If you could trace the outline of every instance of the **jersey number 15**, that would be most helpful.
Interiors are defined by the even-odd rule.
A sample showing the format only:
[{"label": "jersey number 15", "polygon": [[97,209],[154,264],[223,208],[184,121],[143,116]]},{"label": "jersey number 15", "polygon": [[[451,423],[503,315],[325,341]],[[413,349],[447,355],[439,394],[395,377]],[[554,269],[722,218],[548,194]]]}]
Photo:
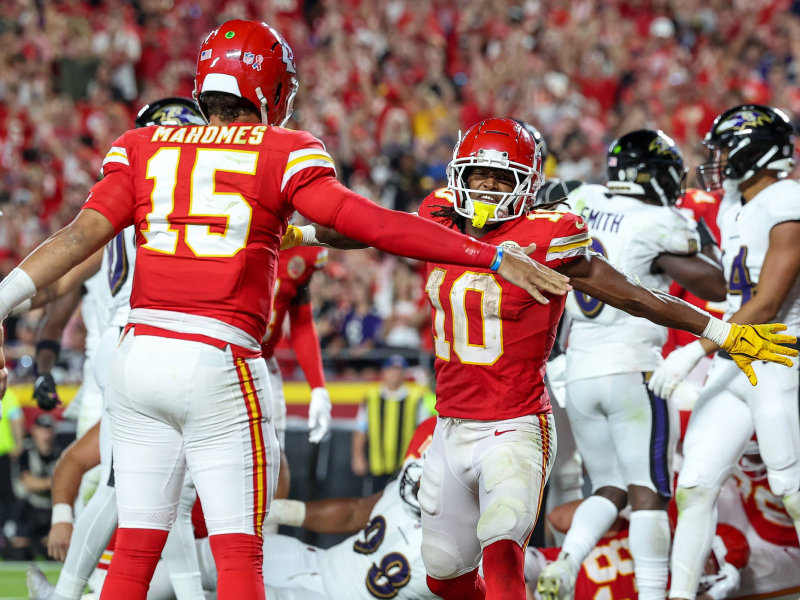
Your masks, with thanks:
[{"label": "jersey number 15", "polygon": [[170,216],[175,221],[185,221],[187,217],[206,217],[216,221],[225,220],[224,231],[220,233],[211,231],[211,224],[187,223],[185,227],[185,243],[197,257],[231,257],[245,247],[251,223],[252,207],[242,195],[234,192],[216,192],[215,188],[217,171],[254,176],[258,162],[258,152],[201,148],[197,150],[195,162],[192,170],[188,213],[182,217],[175,214],[175,193],[181,148],[173,147],[162,147],[147,162],[146,178],[155,180],[151,196],[152,210],[146,217],[147,225],[142,227],[141,232],[146,241],[142,248],[165,254],[176,254],[179,232],[171,227]]}]

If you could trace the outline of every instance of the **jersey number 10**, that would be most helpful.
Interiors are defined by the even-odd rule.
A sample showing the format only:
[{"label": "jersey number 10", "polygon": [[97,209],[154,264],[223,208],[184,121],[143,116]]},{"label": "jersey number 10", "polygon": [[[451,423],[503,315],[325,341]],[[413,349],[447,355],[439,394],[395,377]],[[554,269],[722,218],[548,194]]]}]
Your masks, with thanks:
[{"label": "jersey number 10", "polygon": [[[500,314],[502,294],[502,289],[493,275],[488,273],[465,272],[452,283],[449,296],[453,329],[453,348],[461,363],[487,366],[495,363],[503,354],[502,322]],[[443,360],[450,361],[450,342],[446,341],[445,324],[445,313],[440,296],[441,288],[446,276],[446,270],[436,267],[430,274],[425,288],[435,312],[434,319],[434,341],[436,356]],[[468,319],[466,307],[466,297],[468,290],[481,294],[480,314],[482,326],[482,344],[471,344],[469,340]]]},{"label": "jersey number 10", "polygon": [[216,171],[236,173],[251,176],[255,175],[258,159],[258,152],[198,148],[191,178],[189,209],[184,218],[175,214],[175,192],[181,148],[162,147],[147,162],[146,178],[155,180],[151,196],[152,210],[146,217],[147,225],[142,227],[141,232],[146,241],[142,248],[165,254],[176,254],[179,232],[171,227],[170,219],[185,222],[186,217],[203,217],[227,221],[222,233],[211,232],[211,224],[185,223],[185,243],[197,257],[231,257],[245,247],[251,223],[252,208],[245,198],[237,193],[215,191]]}]

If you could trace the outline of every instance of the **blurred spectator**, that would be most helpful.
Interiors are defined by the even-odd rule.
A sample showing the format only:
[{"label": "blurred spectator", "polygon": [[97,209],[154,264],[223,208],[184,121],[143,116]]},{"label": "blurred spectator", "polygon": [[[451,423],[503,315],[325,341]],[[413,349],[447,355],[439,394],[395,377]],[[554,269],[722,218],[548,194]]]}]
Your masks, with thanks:
[{"label": "blurred spectator", "polygon": [[381,384],[371,391],[360,408],[357,419],[357,428],[352,437],[352,470],[355,475],[366,478],[364,493],[370,494],[383,488],[401,464],[410,440],[418,424],[430,416],[422,399],[422,393],[417,389],[412,388],[406,384],[408,363],[402,355],[392,355],[384,361],[381,373]]},{"label": "blurred spectator", "polygon": [[13,390],[8,388],[2,399],[2,408],[0,416],[0,536],[6,522],[13,518],[16,501],[12,485],[12,459],[16,459],[21,454],[24,435],[24,416],[17,397]]},{"label": "blurred spectator", "polygon": [[15,555],[18,560],[30,560],[39,555],[46,555],[47,542],[46,538],[50,528],[52,502],[51,497],[52,474],[58,459],[63,449],[57,446],[55,442],[54,419],[50,414],[40,414],[31,428],[31,439],[19,457],[20,482],[24,490],[17,522],[17,531],[12,543],[15,549]]},{"label": "blurred spectator", "polygon": [[407,263],[403,261],[398,261],[394,270],[393,283],[393,297],[391,313],[384,324],[385,342],[387,346],[399,348],[419,348],[421,344],[421,328],[428,322],[430,310],[422,293],[423,287],[421,278],[411,270]]},{"label": "blurred spectator", "polygon": [[352,298],[352,309],[345,315],[338,338],[334,339],[329,348],[331,352],[346,348],[350,350],[350,356],[357,357],[362,356],[379,345],[381,341],[382,321],[375,311],[373,305],[373,300],[368,284],[356,284],[351,288]]}]

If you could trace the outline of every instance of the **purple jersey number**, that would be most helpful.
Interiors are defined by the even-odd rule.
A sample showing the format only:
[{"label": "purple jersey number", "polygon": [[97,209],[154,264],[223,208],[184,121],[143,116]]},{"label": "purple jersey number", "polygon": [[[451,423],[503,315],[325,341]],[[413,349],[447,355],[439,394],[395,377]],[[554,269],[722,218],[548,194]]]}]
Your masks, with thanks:
[{"label": "purple jersey number", "polygon": [[733,261],[731,269],[730,279],[728,285],[728,290],[730,294],[742,296],[742,305],[750,301],[754,293],[755,284],[751,280],[749,271],[746,265],[747,253],[747,246],[742,246]]},{"label": "purple jersey number", "polygon": [[[575,298],[582,313],[589,319],[593,319],[598,317],[605,305],[604,303],[580,292],[575,292]],[[593,237],[590,247],[591,250],[605,257],[607,256],[606,251],[599,239]]]}]

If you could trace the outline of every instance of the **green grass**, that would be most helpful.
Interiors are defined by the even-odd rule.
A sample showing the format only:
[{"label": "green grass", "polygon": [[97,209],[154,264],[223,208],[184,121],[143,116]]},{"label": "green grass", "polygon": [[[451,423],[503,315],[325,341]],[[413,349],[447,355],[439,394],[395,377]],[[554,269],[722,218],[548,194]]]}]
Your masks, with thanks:
[{"label": "green grass", "polygon": [[[29,563],[23,562],[0,562],[0,600],[27,600],[28,596],[26,584],[26,570]],[[36,563],[43,571],[50,581],[55,582],[62,566],[61,563],[49,562],[40,562]]]}]

